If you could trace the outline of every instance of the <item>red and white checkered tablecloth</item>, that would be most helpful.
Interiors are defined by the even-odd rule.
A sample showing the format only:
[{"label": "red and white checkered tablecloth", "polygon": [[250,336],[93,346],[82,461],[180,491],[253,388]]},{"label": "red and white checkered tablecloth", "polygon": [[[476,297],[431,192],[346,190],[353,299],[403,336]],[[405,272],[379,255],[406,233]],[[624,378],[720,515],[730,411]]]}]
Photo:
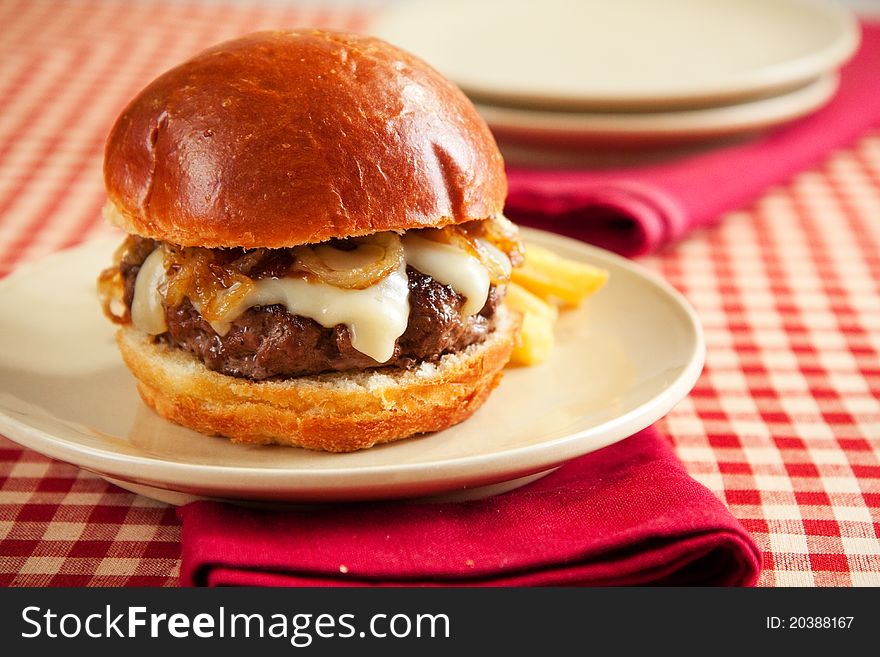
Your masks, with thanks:
[{"label": "red and white checkered tablecloth", "polygon": [[[708,349],[707,366],[693,393],[660,423],[690,473],[717,494],[752,534],[766,557],[761,585],[880,585],[880,195],[880,134],[877,130],[786,185],[768,191],[756,205],[726,217],[720,228],[699,233],[641,263],[665,275],[695,306],[705,326]],[[369,17],[363,10],[287,4],[201,3],[28,0],[1,0],[0,5],[0,276],[22,263],[107,231],[99,217],[104,198],[101,173],[102,142],[119,109],[152,77],[209,44],[254,29],[312,24],[359,29]],[[179,562],[179,526],[171,508],[119,489],[90,474],[26,450],[0,436],[0,585],[177,585]]]}]

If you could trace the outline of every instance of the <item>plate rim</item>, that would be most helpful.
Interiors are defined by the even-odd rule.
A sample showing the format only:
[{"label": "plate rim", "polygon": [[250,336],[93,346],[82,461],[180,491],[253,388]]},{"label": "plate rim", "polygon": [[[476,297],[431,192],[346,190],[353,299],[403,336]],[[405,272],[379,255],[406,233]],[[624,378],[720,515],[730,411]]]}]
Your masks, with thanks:
[{"label": "plate rim", "polygon": [[[708,107],[750,100],[801,86],[810,80],[836,70],[851,58],[861,42],[861,27],[855,14],[844,6],[823,0],[771,0],[777,4],[784,4],[788,7],[798,5],[820,15],[823,22],[834,22],[840,30],[837,38],[822,49],[761,69],[761,73],[735,77],[733,83],[704,85],[700,88],[685,85],[673,93],[652,91],[648,92],[595,91],[587,95],[497,87],[488,88],[472,81],[458,80],[448,73],[444,73],[469,96],[477,102],[487,103],[512,104],[535,110],[564,109],[590,111],[661,109]],[[381,12],[370,22],[369,31],[383,38],[393,38],[388,33],[391,19],[400,20],[393,14],[399,10],[393,5]],[[402,11],[412,11],[417,5],[428,4],[427,0],[417,0]],[[430,62],[440,70],[440,63]]]},{"label": "plate rim", "polygon": [[531,137],[581,137],[600,136],[604,137],[629,136],[691,136],[729,134],[756,130],[791,121],[818,110],[833,97],[839,85],[839,74],[827,73],[789,92],[779,95],[750,100],[735,104],[682,110],[635,113],[547,111],[523,107],[501,106],[475,102],[475,106],[491,128],[505,134],[522,134]]},{"label": "plate rim", "polygon": [[[430,472],[436,485],[448,480],[459,480],[484,473],[484,466],[495,464],[494,475],[486,475],[485,481],[503,481],[515,474],[543,471],[613,443],[649,426],[662,417],[691,391],[703,369],[706,349],[703,328],[696,313],[684,296],[658,275],[625,258],[598,247],[556,234],[523,227],[524,238],[537,237],[536,242],[560,244],[587,250],[595,261],[612,263],[645,280],[670,300],[686,320],[694,339],[687,362],[675,379],[660,392],[633,409],[593,427],[542,442],[483,454],[412,463],[312,469],[301,467],[266,467],[186,463],[101,449],[60,438],[0,411],[0,433],[22,446],[97,474],[173,490],[180,490],[180,477],[172,474],[186,474],[188,483],[202,486],[216,484],[217,477],[233,475],[249,487],[241,499],[246,499],[249,493],[274,491],[303,498],[309,497],[306,491],[319,490],[329,493],[355,488],[381,490],[396,485],[383,477],[412,477]],[[0,290],[12,284],[35,266],[45,266],[45,262],[77,249],[86,249],[107,238],[98,238],[52,254],[38,261],[17,269],[0,282]],[[596,440],[597,435],[602,435],[601,445],[584,451],[578,448],[579,444]],[[503,462],[512,460],[529,465],[501,467]],[[374,499],[355,494],[351,499]],[[284,490],[277,488],[282,481],[288,486]],[[399,488],[412,479],[395,483]],[[368,481],[351,482],[354,477]]]}]

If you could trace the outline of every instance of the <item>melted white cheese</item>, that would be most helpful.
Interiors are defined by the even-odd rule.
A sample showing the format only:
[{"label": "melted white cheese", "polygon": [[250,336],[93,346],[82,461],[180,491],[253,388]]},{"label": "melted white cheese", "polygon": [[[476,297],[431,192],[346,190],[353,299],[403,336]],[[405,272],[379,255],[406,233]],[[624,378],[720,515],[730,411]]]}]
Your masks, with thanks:
[{"label": "melted white cheese", "polygon": [[232,321],[249,307],[282,304],[293,314],[311,318],[327,329],[342,324],[348,326],[352,347],[381,363],[392,358],[396,341],[406,330],[409,315],[408,284],[405,263],[399,268],[377,284],[362,290],[338,288],[322,282],[310,282],[300,278],[270,278],[257,280],[253,289],[227,315],[224,322],[212,322],[212,327],[221,335],[227,332]]},{"label": "melted white cheese", "polygon": [[490,278],[486,269],[478,259],[463,250],[450,245],[423,238],[413,234],[406,234],[403,238],[406,262],[417,270],[432,277],[439,282],[450,287],[466,299],[461,312],[466,315],[474,315],[482,309],[486,302],[490,285]]},{"label": "melted white cheese", "polygon": [[[376,284],[363,290],[339,288],[319,281],[315,282],[293,277],[260,279],[254,282],[254,288],[220,320],[210,323],[218,334],[226,335],[232,322],[250,307],[282,304],[290,313],[313,319],[327,329],[340,324],[347,326],[353,348],[381,363],[392,358],[396,341],[406,330],[409,312],[407,264],[450,287],[466,299],[461,312],[466,315],[476,314],[483,308],[488,297],[490,278],[486,269],[477,258],[453,246],[409,234],[403,236],[405,260],[398,269]],[[143,263],[137,278],[131,312],[132,320],[136,327],[152,335],[167,331],[160,288],[166,277],[164,266],[164,248],[158,247]],[[321,244],[320,258],[332,266],[360,266],[353,259],[362,259],[366,265],[378,256],[364,245],[353,252],[343,252]],[[487,242],[493,253],[509,268],[510,263],[505,254]]]},{"label": "melted white cheese", "polygon": [[159,291],[159,286],[164,282],[166,275],[164,264],[164,250],[161,246],[153,251],[142,264],[137,276],[131,308],[131,318],[136,327],[149,334],[154,335],[164,333],[167,329],[162,297]]}]

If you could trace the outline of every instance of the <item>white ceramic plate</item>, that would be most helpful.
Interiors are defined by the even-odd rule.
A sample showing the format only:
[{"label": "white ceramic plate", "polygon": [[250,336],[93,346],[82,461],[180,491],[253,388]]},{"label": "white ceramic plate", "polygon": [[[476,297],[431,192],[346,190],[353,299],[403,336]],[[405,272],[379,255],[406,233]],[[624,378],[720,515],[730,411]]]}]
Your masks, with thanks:
[{"label": "white ceramic plate", "polygon": [[558,144],[567,148],[590,146],[623,146],[634,143],[685,144],[700,140],[730,137],[773,127],[801,117],[821,107],[834,95],[838,82],[836,74],[829,74],[788,93],[726,106],[664,112],[604,113],[535,110],[535,109],[477,104],[478,109],[499,139],[523,143]]},{"label": "white ceramic plate", "polygon": [[326,454],[293,448],[240,446],[223,439],[203,436],[163,420],[143,405],[114,345],[112,327],[99,310],[93,285],[97,272],[107,264],[118,241],[99,241],[58,254],[14,274],[0,284],[0,433],[39,452],[90,470],[124,487],[167,502],[180,503],[198,496],[291,503],[434,496],[473,497],[513,488],[573,458],[613,443],[655,422],[690,391],[702,368],[704,348],[698,319],[680,295],[658,279],[624,259],[569,239],[529,230],[526,238],[569,257],[610,269],[610,283],[578,310],[564,313],[559,320],[557,344],[549,361],[539,367],[510,369],[488,402],[469,420],[448,430],[351,454]]},{"label": "white ceramic plate", "polygon": [[775,94],[801,85],[839,67],[854,51],[860,38],[857,23],[845,8],[817,0],[547,0],[422,0],[396,3],[371,26],[374,33],[423,57],[474,97],[497,103],[534,105],[546,108],[558,104],[588,109],[648,109],[726,104],[755,96]]}]

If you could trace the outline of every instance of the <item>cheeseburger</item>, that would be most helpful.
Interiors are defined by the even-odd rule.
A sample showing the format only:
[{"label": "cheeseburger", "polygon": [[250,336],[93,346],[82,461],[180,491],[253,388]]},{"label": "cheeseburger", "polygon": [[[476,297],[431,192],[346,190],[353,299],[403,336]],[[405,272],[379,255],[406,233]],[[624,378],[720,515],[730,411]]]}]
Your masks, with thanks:
[{"label": "cheeseburger", "polygon": [[106,314],[119,325],[116,342],[145,402],[160,415],[195,430],[250,444],[284,444],[331,451],[350,451],[452,426],[473,414],[497,384],[512,349],[519,318],[502,304],[511,269],[522,261],[517,229],[501,215],[507,188],[502,159],[486,125],[459,89],[415,57],[375,38],[312,30],[260,32],[212,47],[157,78],[129,103],[113,127],[105,148],[106,219],[129,234],[98,282]]}]

